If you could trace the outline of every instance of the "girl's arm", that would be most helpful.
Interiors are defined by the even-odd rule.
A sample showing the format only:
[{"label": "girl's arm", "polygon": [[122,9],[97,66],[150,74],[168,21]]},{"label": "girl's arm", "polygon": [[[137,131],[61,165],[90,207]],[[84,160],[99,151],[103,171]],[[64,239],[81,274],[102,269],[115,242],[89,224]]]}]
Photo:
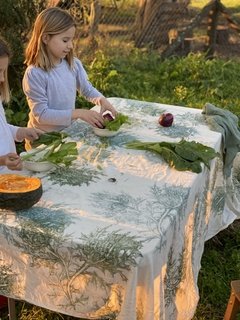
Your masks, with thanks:
[{"label": "girl's arm", "polygon": [[86,99],[94,104],[101,106],[101,109],[100,114],[104,113],[102,112],[109,111],[115,116],[117,112],[110,102],[89,82],[87,74],[80,60],[79,60],[75,58],[76,75],[77,81],[77,88],[79,91]]},{"label": "girl's arm", "polygon": [[44,133],[42,130],[31,128],[20,127],[9,124],[8,125],[10,129],[14,140],[18,142],[22,142],[25,139],[32,141],[33,141],[39,138],[40,135]]}]

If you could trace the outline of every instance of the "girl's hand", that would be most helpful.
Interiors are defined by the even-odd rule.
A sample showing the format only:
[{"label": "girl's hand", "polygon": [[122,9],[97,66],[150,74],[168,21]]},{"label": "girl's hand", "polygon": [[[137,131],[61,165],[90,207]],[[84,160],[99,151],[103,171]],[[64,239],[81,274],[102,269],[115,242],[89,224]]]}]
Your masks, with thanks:
[{"label": "girl's hand", "polygon": [[33,141],[39,138],[40,135],[44,133],[44,132],[38,129],[32,128],[19,128],[17,132],[17,139],[18,141],[22,141],[22,140],[26,139],[30,141]]},{"label": "girl's hand", "polygon": [[103,128],[104,119],[103,118],[101,114],[93,110],[83,109],[75,109],[72,113],[72,119],[78,119],[78,118],[89,123],[91,125],[95,127],[102,128]]},{"label": "girl's hand", "polygon": [[6,166],[8,169],[13,170],[21,170],[22,168],[22,162],[20,156],[19,156],[15,153],[10,153],[6,155],[0,157],[0,164]]},{"label": "girl's hand", "polygon": [[101,97],[100,100],[100,104],[101,108],[100,112],[101,116],[105,111],[110,111],[114,117],[116,116],[117,112],[116,110],[112,105],[105,97]]}]

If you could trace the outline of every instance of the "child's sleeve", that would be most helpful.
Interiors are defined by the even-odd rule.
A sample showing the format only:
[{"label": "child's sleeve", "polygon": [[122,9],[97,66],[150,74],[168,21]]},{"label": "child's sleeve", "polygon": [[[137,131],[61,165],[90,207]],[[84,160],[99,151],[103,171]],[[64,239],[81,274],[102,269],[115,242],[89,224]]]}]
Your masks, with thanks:
[{"label": "child's sleeve", "polygon": [[9,127],[13,138],[15,140],[13,141],[18,141],[16,138],[17,132],[19,128],[18,126],[13,126],[15,125],[8,124]]},{"label": "child's sleeve", "polygon": [[[36,68],[32,67],[27,69],[24,75],[23,80],[23,90],[26,96],[29,107],[35,120],[38,124],[49,125],[69,126],[71,123],[71,119],[72,109],[67,109],[49,108],[48,101],[49,101],[47,91],[47,75],[40,68]],[[57,92],[52,92],[52,95],[59,93]]]},{"label": "child's sleeve", "polygon": [[77,88],[79,92],[84,98],[93,103],[96,104],[100,105],[99,101],[102,96],[103,98],[103,94],[98,91],[91,83],[88,79],[87,73],[86,72],[80,60],[79,60],[75,58],[74,60],[74,64],[76,75],[77,84]]}]

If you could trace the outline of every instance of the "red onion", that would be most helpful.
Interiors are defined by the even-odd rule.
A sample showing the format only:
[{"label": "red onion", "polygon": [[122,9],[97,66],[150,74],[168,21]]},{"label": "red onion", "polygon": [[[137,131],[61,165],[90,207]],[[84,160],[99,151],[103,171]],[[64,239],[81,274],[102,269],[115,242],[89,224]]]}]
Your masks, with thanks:
[{"label": "red onion", "polygon": [[170,113],[164,113],[162,114],[161,114],[158,121],[160,125],[164,126],[165,127],[170,127],[172,125],[174,118],[172,114]]}]

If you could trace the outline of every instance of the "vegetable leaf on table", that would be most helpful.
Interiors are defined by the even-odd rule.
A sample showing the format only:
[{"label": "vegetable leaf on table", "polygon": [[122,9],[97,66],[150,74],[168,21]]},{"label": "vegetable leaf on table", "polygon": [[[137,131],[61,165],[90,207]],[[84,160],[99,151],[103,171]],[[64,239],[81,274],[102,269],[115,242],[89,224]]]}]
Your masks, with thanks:
[{"label": "vegetable leaf on table", "polygon": [[35,161],[41,162],[44,161],[48,161],[57,165],[61,165],[70,166],[73,161],[77,159],[78,151],[76,142],[66,142],[65,139],[69,136],[65,133],[61,132],[49,132],[51,133],[46,133],[42,135],[36,140],[32,144],[33,148],[36,148],[36,150],[25,155],[21,157],[22,161],[31,159],[34,160],[34,157],[41,152],[42,156]]},{"label": "vegetable leaf on table", "polygon": [[134,141],[126,144],[126,147],[130,149],[135,149],[152,151],[162,156],[165,161],[172,167],[179,171],[183,171],[187,170],[191,171],[195,173],[200,173],[202,170],[201,163],[204,163],[209,169],[209,161],[219,155],[213,148],[209,147],[197,142],[193,141],[187,141],[183,139],[179,142],[144,142]]}]

